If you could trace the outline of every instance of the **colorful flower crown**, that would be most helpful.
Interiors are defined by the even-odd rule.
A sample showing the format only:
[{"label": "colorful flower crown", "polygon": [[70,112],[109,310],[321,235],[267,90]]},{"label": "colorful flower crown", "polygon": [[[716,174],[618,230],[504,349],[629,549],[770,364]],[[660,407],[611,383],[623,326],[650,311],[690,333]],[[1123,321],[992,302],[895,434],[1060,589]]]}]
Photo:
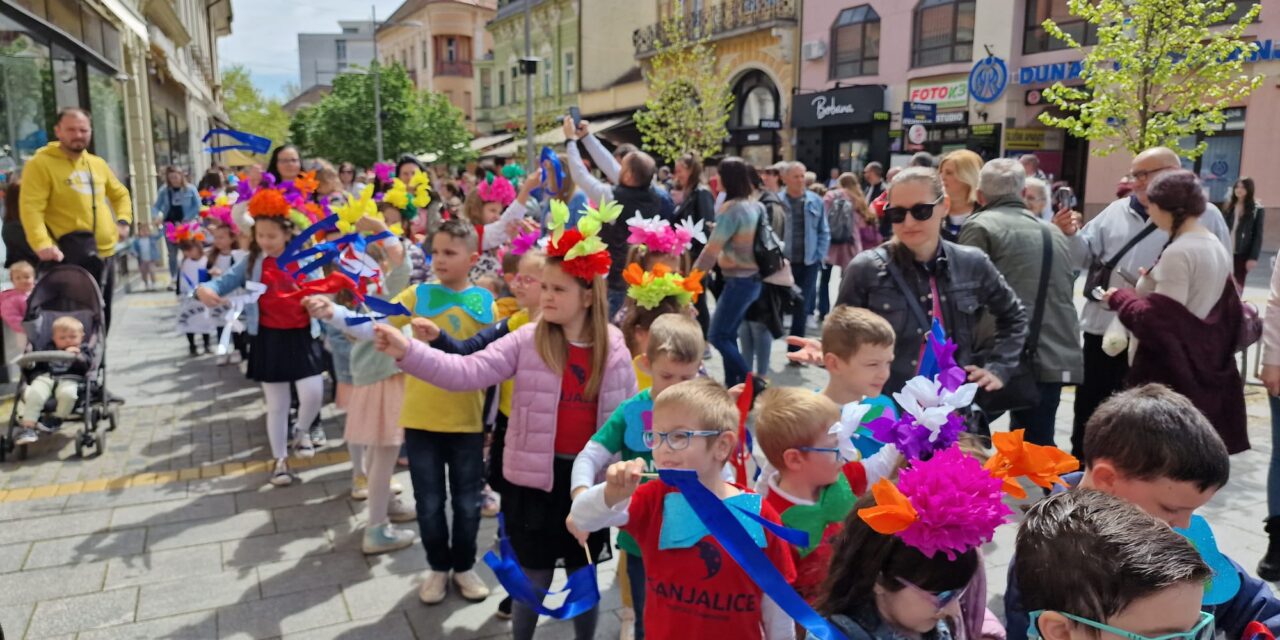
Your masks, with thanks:
[{"label": "colorful flower crown", "polygon": [[395,168],[394,163],[384,162],[379,162],[374,164],[373,169],[376,180],[381,184],[391,184]]},{"label": "colorful flower crown", "polygon": [[319,205],[299,199],[300,192],[296,189],[296,184],[286,183],[288,190],[284,185],[277,187],[271,174],[264,174],[259,188],[254,191],[248,203],[249,214],[255,221],[262,218],[273,218],[287,221],[299,229],[305,229],[313,222],[311,218],[317,216],[323,217],[323,212]]},{"label": "colorful flower crown", "polygon": [[516,192],[510,181],[503,177],[496,176],[492,173],[487,173],[486,178],[477,185],[477,192],[483,202],[499,202],[504,207],[508,206],[515,200]]},{"label": "colorful flower crown", "polygon": [[645,245],[650,252],[682,255],[692,248],[694,239],[705,245],[707,239],[703,229],[703,221],[693,222],[689,219],[682,220],[674,227],[667,221],[658,217],[646,219],[638,212],[626,222],[631,232],[627,240],[629,244]]},{"label": "colorful flower crown", "polygon": [[426,206],[431,200],[429,193],[429,179],[424,172],[418,171],[410,180],[408,186],[398,178],[394,179],[392,188],[383,193],[382,202],[389,203],[401,211],[402,216],[405,221],[411,221],[416,217],[418,210]]},{"label": "colorful flower crown", "polygon": [[501,170],[502,177],[513,183],[524,178],[526,174],[524,167],[516,162],[509,162],[503,166]]},{"label": "colorful flower crown", "polygon": [[955,446],[940,450],[928,460],[918,461],[902,472],[896,486],[885,477],[871,487],[878,506],[858,510],[858,516],[877,533],[897,536],[906,544],[931,557],[940,552],[950,560],[991,540],[996,528],[1005,522],[1012,512],[1002,499],[1006,491],[1015,496],[1012,487],[1026,497],[1015,477],[1027,475],[1038,485],[1047,488],[1054,483],[1064,484],[1059,474],[1079,466],[1074,458],[1054,448],[1025,444],[1021,430],[1012,433],[998,433],[993,436],[998,452],[985,466]]},{"label": "colorful flower crown", "polygon": [[192,221],[178,224],[170,223],[165,223],[165,232],[166,238],[170,243],[177,244],[188,242],[192,242],[203,244],[206,237],[203,229],[197,219]]},{"label": "colorful flower crown", "polygon": [[567,205],[558,200],[551,200],[551,215],[547,227],[553,232],[547,250],[548,256],[564,258],[562,268],[571,275],[589,283],[596,275],[603,276],[608,275],[612,262],[607,247],[598,235],[604,224],[615,221],[622,212],[622,205],[612,201],[604,203],[599,209],[588,207],[579,220],[576,229],[565,230],[570,215]]},{"label": "colorful flower crown", "polygon": [[219,224],[228,228],[233,236],[239,233],[238,225],[234,221],[232,210],[229,200],[225,195],[219,195],[215,200],[212,206],[207,207],[201,210],[200,215],[204,219],[214,221]]},{"label": "colorful flower crown", "polygon": [[683,307],[694,303],[703,291],[701,283],[703,273],[695,268],[687,277],[671,270],[664,264],[656,264],[652,272],[645,272],[639,264],[634,263],[629,265],[622,275],[629,286],[627,294],[639,306],[646,309],[654,309],[668,297],[675,297]]},{"label": "colorful flower crown", "polygon": [[897,420],[883,416],[866,425],[876,440],[888,444],[893,444],[907,460],[925,459],[935,452],[952,446],[965,429],[964,419],[956,412],[973,404],[978,385],[964,382],[967,374],[954,361],[955,346],[948,338],[940,342],[931,333],[927,342],[939,366],[939,373],[933,377],[917,376],[906,382],[901,392],[894,392],[893,397],[904,410]]},{"label": "colorful flower crown", "polygon": [[[358,198],[348,196],[345,201],[332,209],[334,214],[338,216],[337,230],[343,234],[353,233],[356,229],[355,224],[362,218],[368,217],[380,220],[384,220],[383,214],[379,210],[374,195],[374,186],[370,184],[362,189]],[[403,227],[398,223],[389,227],[390,231],[397,236],[403,236]]]}]

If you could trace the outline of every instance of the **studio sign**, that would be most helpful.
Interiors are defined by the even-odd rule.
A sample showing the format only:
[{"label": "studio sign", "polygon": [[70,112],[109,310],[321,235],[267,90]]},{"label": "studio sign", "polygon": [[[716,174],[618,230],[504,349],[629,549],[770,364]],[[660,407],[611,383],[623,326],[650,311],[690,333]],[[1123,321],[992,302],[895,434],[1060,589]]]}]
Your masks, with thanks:
[{"label": "studio sign", "polygon": [[834,96],[821,95],[812,99],[811,103],[814,108],[816,119],[821,121],[829,116],[836,115],[853,115],[855,112],[855,107],[851,104],[840,104]]}]

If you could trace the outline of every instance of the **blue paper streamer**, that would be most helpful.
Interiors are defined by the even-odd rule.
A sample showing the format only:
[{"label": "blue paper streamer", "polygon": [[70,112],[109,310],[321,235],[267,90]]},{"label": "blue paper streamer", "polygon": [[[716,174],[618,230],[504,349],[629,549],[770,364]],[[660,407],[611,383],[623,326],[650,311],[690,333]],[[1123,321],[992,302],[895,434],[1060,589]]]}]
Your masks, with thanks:
[{"label": "blue paper streamer", "polygon": [[226,128],[215,128],[207,132],[202,139],[202,142],[208,142],[214,135],[223,135],[231,138],[240,144],[207,148],[206,152],[215,153],[227,150],[235,150],[239,149],[248,150],[258,154],[265,154],[270,151],[272,140],[267,138],[248,133]]},{"label": "blue paper streamer", "polygon": [[684,494],[696,515],[701,519],[718,543],[722,546],[764,593],[799,624],[820,640],[847,640],[846,636],[811,608],[791,586],[728,510],[727,506],[698,480],[696,472],[691,470],[661,469],[659,473],[661,480]]},{"label": "blue paper streamer", "polygon": [[287,244],[281,255],[277,260],[279,264],[288,264],[297,261],[297,254],[300,253],[313,236],[322,231],[336,231],[339,220],[338,216],[334,214],[320,220],[304,230]]},{"label": "blue paper streamer", "polygon": [[374,315],[370,315],[354,317],[348,317],[345,321],[348,326],[353,326],[394,316],[411,316],[410,311],[403,304],[386,301],[376,297],[365,295],[363,302]]},{"label": "blue paper streamer", "polygon": [[[505,531],[504,518],[499,514],[499,526],[500,536],[499,547],[500,555],[490,550],[483,558],[512,599],[532,608],[539,614],[558,619],[570,619],[595,607],[600,599],[598,587],[596,565],[590,564],[569,575],[565,587],[558,591],[547,591],[533,585],[520,567]],[[564,603],[560,607],[553,609],[546,607],[542,602],[546,596],[567,593]]]},{"label": "blue paper streamer", "polygon": [[[940,374],[940,367],[933,349],[931,345],[927,345],[921,358],[918,374],[931,380]],[[930,336],[934,342],[940,345],[944,343],[946,339],[945,331],[939,319],[934,318],[930,332]]]}]

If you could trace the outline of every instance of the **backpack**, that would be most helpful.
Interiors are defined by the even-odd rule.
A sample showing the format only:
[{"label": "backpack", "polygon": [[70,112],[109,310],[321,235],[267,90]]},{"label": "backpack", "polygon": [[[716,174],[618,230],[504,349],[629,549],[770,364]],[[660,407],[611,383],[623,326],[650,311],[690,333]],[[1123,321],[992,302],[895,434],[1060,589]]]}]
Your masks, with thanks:
[{"label": "backpack", "polygon": [[854,218],[853,204],[848,198],[842,197],[831,198],[827,211],[831,240],[831,244],[847,244],[853,242],[855,225]]},{"label": "backpack", "polygon": [[754,203],[759,214],[755,236],[753,242],[753,253],[761,278],[767,278],[782,269],[785,263],[785,255],[782,242],[774,232],[768,215],[763,205],[758,203]]}]

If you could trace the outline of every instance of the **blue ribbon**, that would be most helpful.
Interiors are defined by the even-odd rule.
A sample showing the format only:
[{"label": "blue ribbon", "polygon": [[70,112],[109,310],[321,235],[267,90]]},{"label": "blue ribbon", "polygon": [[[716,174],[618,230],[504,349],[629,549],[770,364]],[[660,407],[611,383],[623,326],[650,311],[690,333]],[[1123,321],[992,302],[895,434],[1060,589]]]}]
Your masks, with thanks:
[{"label": "blue ribbon", "polygon": [[683,494],[697,516],[707,527],[711,534],[762,591],[799,624],[820,640],[847,640],[845,635],[814,611],[790,585],[729,510],[725,504],[699,481],[696,472],[691,470],[661,469],[658,474],[663,482],[676,488]]},{"label": "blue ribbon", "polygon": [[208,142],[214,135],[223,135],[231,138],[240,144],[229,145],[207,148],[206,151],[210,153],[217,153],[222,151],[243,149],[259,154],[265,154],[269,152],[272,143],[271,139],[231,129],[221,128],[217,128],[209,130],[202,139],[202,142]]},{"label": "blue ribbon", "polygon": [[345,322],[349,327],[393,316],[410,316],[411,312],[403,304],[386,301],[376,297],[366,295],[363,301],[365,305],[374,315],[351,317],[346,318]]},{"label": "blue ribbon", "polygon": [[[558,591],[547,591],[532,585],[519,565],[509,539],[505,534],[504,516],[499,515],[499,529],[500,535],[499,548],[500,554],[490,551],[483,558],[512,599],[528,606],[539,614],[558,619],[570,619],[595,607],[600,599],[597,583],[597,570],[593,563],[569,575],[565,587]],[[562,593],[567,594],[564,602],[559,608],[551,609],[543,606],[544,597]]]},{"label": "blue ribbon", "polygon": [[[931,345],[927,345],[921,358],[918,375],[931,379],[940,374],[940,365]],[[937,318],[934,318],[930,332],[930,335],[937,344],[942,344],[946,339],[946,335],[941,323]]]},{"label": "blue ribbon", "polygon": [[298,255],[313,236],[323,231],[327,232],[336,230],[340,218],[334,213],[318,221],[305,229],[288,243],[277,262],[282,265],[298,261]]}]

